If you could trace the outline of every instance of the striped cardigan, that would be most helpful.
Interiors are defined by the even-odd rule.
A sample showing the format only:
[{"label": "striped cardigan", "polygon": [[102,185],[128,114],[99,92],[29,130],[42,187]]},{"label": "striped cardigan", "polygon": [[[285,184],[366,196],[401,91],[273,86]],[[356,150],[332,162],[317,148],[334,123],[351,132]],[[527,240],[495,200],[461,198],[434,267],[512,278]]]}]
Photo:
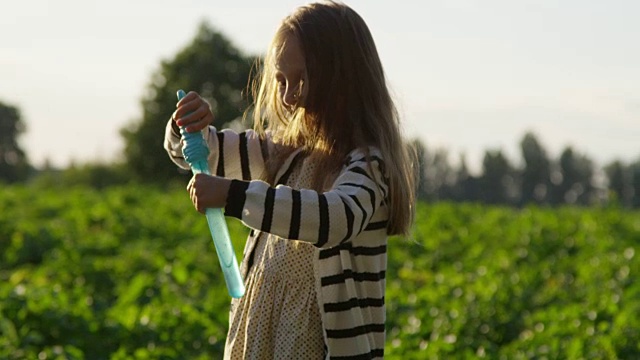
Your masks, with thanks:
[{"label": "striped cardigan", "polygon": [[[314,273],[328,359],[370,359],[383,357],[385,340],[385,286],[388,208],[385,201],[388,190],[387,183],[373,179],[385,179],[383,164],[378,150],[370,149],[367,155],[359,149],[350,153],[343,168],[330,189],[321,193],[307,189],[296,189],[280,184],[275,187],[257,179],[263,172],[266,158],[272,145],[268,140],[261,140],[254,131],[248,130],[239,134],[229,130],[217,131],[212,126],[204,132],[210,150],[209,165],[212,174],[232,179],[225,214],[239,219],[252,230],[245,246],[241,272],[245,277],[250,267],[250,258],[260,232],[267,232],[283,238],[305,241],[315,245]],[[182,156],[180,141],[170,122],[167,126],[164,145],[172,160],[182,168],[189,169]],[[301,151],[295,151],[285,162],[275,178],[282,180],[287,177],[294,165],[294,159]]]}]

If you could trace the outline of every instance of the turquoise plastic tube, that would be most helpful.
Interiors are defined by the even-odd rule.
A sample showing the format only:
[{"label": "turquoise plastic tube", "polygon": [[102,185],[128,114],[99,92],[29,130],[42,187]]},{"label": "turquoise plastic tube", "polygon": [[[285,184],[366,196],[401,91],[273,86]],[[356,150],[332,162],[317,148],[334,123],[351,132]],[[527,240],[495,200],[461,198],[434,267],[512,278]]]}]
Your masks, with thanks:
[{"label": "turquoise plastic tube", "polygon": [[[235,298],[239,298],[243,296],[245,292],[245,287],[240,274],[237,261],[224,216],[220,208],[206,208],[206,215],[207,221],[224,276],[228,291],[231,297]],[[181,134],[184,142],[182,151],[186,161],[190,166],[194,174],[199,173],[210,174],[207,159],[209,151],[201,132],[189,133],[183,128],[181,128]],[[186,94],[182,89],[177,92],[178,100],[182,99]]]}]

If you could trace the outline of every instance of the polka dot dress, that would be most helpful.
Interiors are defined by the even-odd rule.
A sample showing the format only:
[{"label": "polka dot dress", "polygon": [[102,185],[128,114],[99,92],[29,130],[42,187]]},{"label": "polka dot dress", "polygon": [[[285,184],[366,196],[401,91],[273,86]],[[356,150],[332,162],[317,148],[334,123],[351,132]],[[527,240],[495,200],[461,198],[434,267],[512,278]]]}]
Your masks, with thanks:
[{"label": "polka dot dress", "polygon": [[[234,299],[231,311],[229,332],[225,349],[225,359],[323,359],[325,355],[321,317],[318,306],[313,269],[315,246],[305,242],[282,239],[270,234],[262,233],[255,247],[254,262],[245,281],[246,293],[241,299]],[[305,161],[302,166],[297,166],[286,184],[296,189],[309,188],[311,182],[312,164]]]}]

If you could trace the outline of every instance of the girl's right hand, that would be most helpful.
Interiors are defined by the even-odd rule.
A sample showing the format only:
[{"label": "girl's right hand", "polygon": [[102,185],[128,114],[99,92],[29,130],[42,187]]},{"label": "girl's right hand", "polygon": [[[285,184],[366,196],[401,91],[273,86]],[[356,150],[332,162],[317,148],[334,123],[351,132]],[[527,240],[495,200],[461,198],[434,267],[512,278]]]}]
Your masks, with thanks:
[{"label": "girl's right hand", "polygon": [[186,132],[195,132],[200,131],[212,123],[214,119],[209,103],[204,100],[200,95],[195,92],[191,91],[177,103],[177,109],[172,116],[172,120],[180,127],[186,127]]}]

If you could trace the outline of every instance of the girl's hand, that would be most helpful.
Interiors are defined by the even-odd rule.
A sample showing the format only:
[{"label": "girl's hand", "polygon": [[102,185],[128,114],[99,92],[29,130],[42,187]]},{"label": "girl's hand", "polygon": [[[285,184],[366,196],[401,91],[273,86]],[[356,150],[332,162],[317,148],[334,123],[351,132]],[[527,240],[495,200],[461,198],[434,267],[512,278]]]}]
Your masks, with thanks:
[{"label": "girl's hand", "polygon": [[190,181],[187,187],[190,197],[196,209],[204,215],[206,208],[224,208],[226,205],[228,192],[231,181],[225,178],[198,173],[194,175]]},{"label": "girl's hand", "polygon": [[177,103],[177,109],[172,116],[172,120],[180,127],[186,126],[186,132],[196,132],[202,130],[213,122],[214,118],[209,105],[200,95],[195,92],[191,91]]}]

